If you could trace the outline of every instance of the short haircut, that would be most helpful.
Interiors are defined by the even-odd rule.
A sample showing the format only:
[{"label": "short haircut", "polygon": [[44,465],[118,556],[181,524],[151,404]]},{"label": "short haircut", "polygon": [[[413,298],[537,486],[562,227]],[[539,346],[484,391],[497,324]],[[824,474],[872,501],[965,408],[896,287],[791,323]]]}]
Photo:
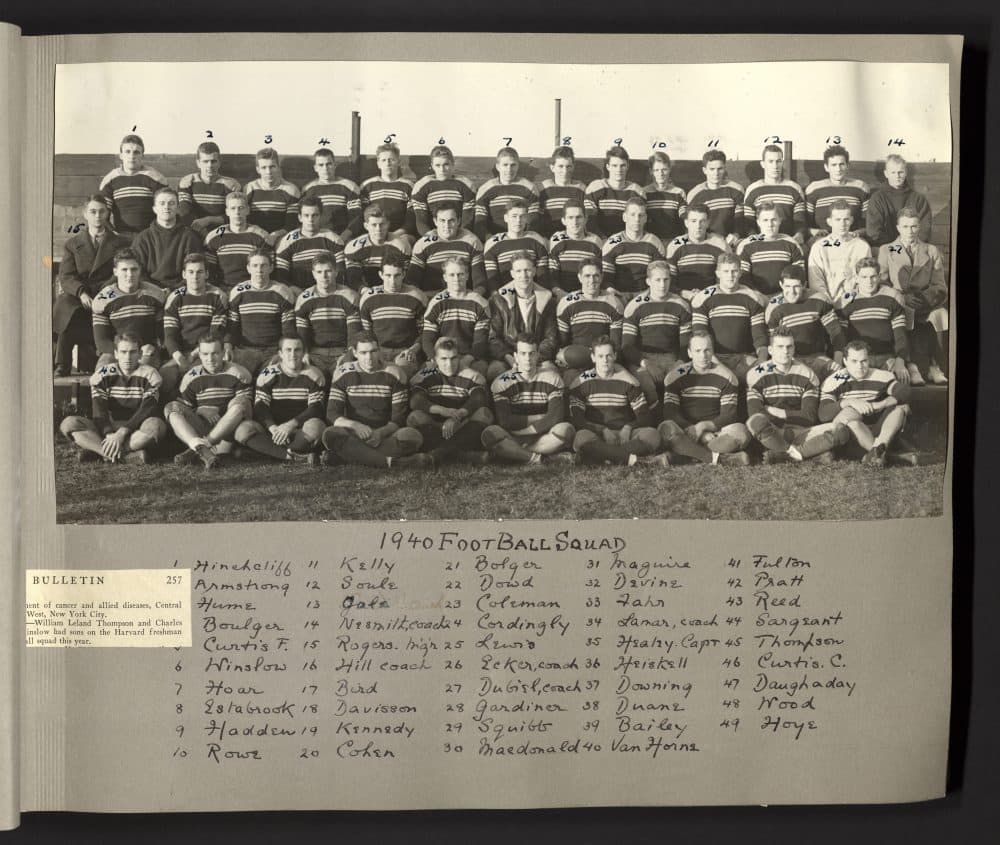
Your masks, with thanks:
[{"label": "short haircut", "polygon": [[164,194],[172,194],[179,202],[179,192],[174,188],[167,185],[156,190],[153,196],[153,202],[155,203],[158,197]]},{"label": "short haircut", "polygon": [[238,191],[233,191],[227,194],[225,198],[225,203],[228,205],[229,202],[238,200],[245,203],[249,203],[246,196],[242,191],[236,190]]},{"label": "short haircut", "polygon": [[776,212],[778,209],[774,202],[770,201],[763,201],[757,206],[756,210],[756,214],[758,218],[761,213],[766,211],[771,212]]},{"label": "short haircut", "polygon": [[625,160],[626,162],[630,161],[629,155],[625,148],[619,145],[615,145],[606,150],[604,161],[605,166],[609,163],[611,158],[617,158]]},{"label": "short haircut", "polygon": [[247,256],[247,265],[249,265],[251,259],[258,257],[265,258],[273,267],[274,261],[273,252],[269,248],[263,247],[259,247],[251,251]]},{"label": "short haircut", "polygon": [[565,145],[560,145],[555,148],[551,156],[551,162],[553,162],[557,159],[568,159],[575,162],[575,154],[571,146]]},{"label": "short haircut", "polygon": [[579,262],[577,270],[578,275],[582,272],[585,267],[595,267],[602,275],[603,269],[602,261],[594,256],[587,256]]},{"label": "short haircut", "polygon": [[531,261],[532,266],[536,266],[536,258],[532,253],[526,250],[519,250],[512,255],[510,259],[510,267],[512,268],[514,263],[523,260]]},{"label": "short haircut", "polygon": [[887,166],[891,161],[904,166],[908,164],[905,158],[899,154],[894,153],[886,156],[885,163]]},{"label": "short haircut", "polygon": [[877,260],[871,257],[866,257],[859,260],[855,265],[855,275],[859,275],[862,269],[874,269],[877,275],[880,271],[880,267]]},{"label": "short haircut", "polygon": [[704,214],[707,216],[711,216],[707,205],[700,203],[694,203],[686,207],[685,214],[685,218],[689,217],[692,212]]},{"label": "short haircut", "polygon": [[590,345],[591,352],[594,352],[599,346],[614,346],[611,337],[607,334],[602,334],[593,339]]},{"label": "short haircut", "polygon": [[279,155],[276,149],[269,147],[259,149],[256,153],[254,160],[258,162],[262,160],[271,160],[278,164],[280,163]]},{"label": "short haircut", "polygon": [[801,283],[805,283],[805,272],[803,268],[797,265],[791,264],[784,267],[780,273],[780,278],[783,282],[786,279],[793,279]]},{"label": "short haircut", "polygon": [[564,205],[562,211],[562,215],[565,216],[566,212],[569,208],[577,208],[586,215],[586,209],[583,201],[574,199],[569,199]]},{"label": "short haircut", "polygon": [[714,349],[714,341],[711,333],[706,328],[693,328],[690,334],[688,344],[689,346],[696,338],[707,339]]},{"label": "short haircut", "polygon": [[897,222],[905,217],[906,218],[920,219],[920,214],[916,209],[911,206],[903,206],[897,213],[896,218]]},{"label": "short haircut", "polygon": [[497,151],[496,157],[497,161],[502,157],[511,157],[520,162],[520,156],[516,149],[511,146],[506,146]]},{"label": "short haircut", "polygon": [[336,262],[334,256],[328,251],[321,251],[314,257],[310,263],[310,268],[314,269],[319,266],[331,265],[336,271]]},{"label": "short haircut", "polygon": [[116,268],[121,263],[127,261],[132,261],[140,265],[139,259],[135,252],[129,247],[125,247],[116,252],[113,258],[113,267]]},{"label": "short haircut", "polygon": [[539,345],[539,340],[532,334],[523,330],[523,332],[518,333],[514,340],[515,347],[521,343],[533,346],[537,349]]},{"label": "short haircut", "polygon": [[741,266],[741,260],[739,256],[733,253],[727,253],[722,253],[717,257],[716,262],[717,269],[725,265],[732,265]]},{"label": "short haircut", "polygon": [[318,196],[308,196],[301,199],[298,206],[300,213],[303,208],[308,207],[318,209],[322,214],[323,204],[321,200]]},{"label": "short haircut", "polygon": [[432,159],[440,157],[445,158],[454,163],[455,158],[453,153],[449,147],[444,145],[435,145],[430,152],[430,158]]},{"label": "short haircut", "polygon": [[441,212],[446,211],[451,211],[455,213],[459,220],[461,220],[461,209],[457,203],[452,201],[448,201],[438,204],[436,207],[433,214],[433,218],[436,219]]},{"label": "short haircut", "polygon": [[316,149],[313,155],[314,159],[321,158],[328,158],[335,161],[335,157],[333,151],[325,147],[320,148]]},{"label": "short haircut", "polygon": [[763,160],[768,152],[777,153],[784,157],[784,152],[782,148],[776,144],[769,144],[763,147],[761,156],[761,160]]},{"label": "short haircut", "polygon": [[707,166],[708,163],[712,161],[719,161],[726,163],[727,160],[726,155],[722,150],[716,149],[712,149],[705,152],[702,157],[703,166]]},{"label": "short haircut", "polygon": [[196,343],[196,347],[204,344],[216,344],[223,345],[223,339],[211,332],[206,332],[199,336]]},{"label": "short haircut", "polygon": [[363,220],[366,221],[370,218],[383,218],[386,216],[383,208],[379,203],[371,203],[364,208],[362,216]]},{"label": "short haircut", "polygon": [[668,262],[662,259],[658,259],[648,263],[646,267],[646,278],[649,279],[654,271],[658,270],[662,270],[666,271],[668,280],[670,279],[670,268]]},{"label": "short haircut", "polygon": [[515,197],[508,201],[505,209],[505,213],[513,209],[522,209],[526,211],[528,210],[528,203],[523,198]]},{"label": "short haircut", "polygon": [[217,143],[213,141],[204,141],[198,145],[196,152],[196,157],[200,157],[202,154],[209,155],[217,154],[221,155],[221,151]]},{"label": "short haircut", "polygon": [[839,199],[830,205],[829,209],[830,215],[834,211],[841,211],[846,210],[850,212],[853,217],[854,212],[849,203],[843,199]]},{"label": "short haircut", "polygon": [[659,163],[665,164],[669,167],[672,167],[672,162],[668,154],[661,151],[656,151],[649,157],[648,162],[650,169],[656,164]]},{"label": "short haircut", "polygon": [[202,264],[207,270],[208,262],[206,255],[200,252],[190,252],[183,257],[182,268],[185,269],[190,264]]},{"label": "short haircut", "polygon": [[845,346],[844,351],[845,357],[849,351],[862,351],[870,355],[870,347],[866,341],[859,339],[855,339],[848,342]]},{"label": "short haircut", "polygon": [[838,157],[844,157],[846,163],[850,163],[850,155],[846,148],[840,145],[832,145],[825,150],[823,156],[824,163],[828,163],[831,158]]},{"label": "short haircut", "polygon": [[770,331],[770,341],[773,342],[776,338],[783,337],[791,338],[794,342],[794,335],[791,329],[784,325],[779,325]]},{"label": "short haircut", "polygon": [[290,336],[286,335],[279,338],[277,346],[280,350],[286,343],[292,342],[299,343],[304,346],[304,341],[300,337],[296,336]]},{"label": "short haircut", "polygon": [[141,151],[144,153],[144,143],[142,138],[136,134],[126,134],[120,142],[119,151],[121,152],[124,145],[127,144],[131,144],[139,146]]},{"label": "short haircut", "polygon": [[399,250],[393,247],[389,247],[384,251],[379,268],[394,267],[405,270],[407,263],[406,256]]},{"label": "short haircut", "polygon": [[455,255],[445,259],[441,266],[442,274],[448,266],[452,264],[457,265],[467,273],[469,273],[471,269],[470,261],[465,255]]},{"label": "short haircut", "polygon": [[105,196],[98,193],[94,193],[87,196],[84,203],[84,207],[92,202],[97,202],[107,208],[107,200]]},{"label": "short haircut", "polygon": [[643,197],[637,196],[631,196],[626,200],[625,209],[631,206],[646,209],[647,203]]},{"label": "short haircut", "polygon": [[134,332],[130,330],[125,330],[116,334],[114,338],[114,347],[117,351],[118,346],[123,342],[129,342],[134,343],[141,348],[142,344],[141,338]]},{"label": "short haircut", "polygon": [[379,342],[373,333],[364,330],[357,333],[354,337],[351,348],[356,350],[361,343],[373,343],[377,346],[379,346]]},{"label": "short haircut", "polygon": [[441,336],[436,341],[434,345],[434,350],[435,354],[439,351],[446,351],[459,353],[460,349],[458,343],[454,338],[447,336]]},{"label": "short haircut", "polygon": [[387,152],[393,154],[397,159],[401,157],[400,149],[395,143],[383,143],[377,147],[375,152],[376,158],[383,153]]}]

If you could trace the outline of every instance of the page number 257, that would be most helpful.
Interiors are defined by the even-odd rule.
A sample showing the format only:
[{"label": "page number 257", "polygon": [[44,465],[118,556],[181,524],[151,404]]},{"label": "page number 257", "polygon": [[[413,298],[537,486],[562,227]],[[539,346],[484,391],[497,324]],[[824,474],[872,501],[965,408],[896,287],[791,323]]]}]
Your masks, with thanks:
[{"label": "page number 257", "polygon": [[182,575],[167,575],[166,578],[166,584],[182,584]]}]

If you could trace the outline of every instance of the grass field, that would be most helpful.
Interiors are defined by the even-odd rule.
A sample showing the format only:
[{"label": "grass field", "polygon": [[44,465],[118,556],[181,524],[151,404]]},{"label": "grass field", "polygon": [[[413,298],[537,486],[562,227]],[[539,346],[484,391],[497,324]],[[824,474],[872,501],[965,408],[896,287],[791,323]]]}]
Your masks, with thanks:
[{"label": "grass field", "polygon": [[429,471],[409,470],[380,471],[359,467],[318,467],[279,464],[248,459],[207,472],[201,467],[175,466],[170,460],[145,466],[78,464],[74,448],[61,440],[56,445],[57,520],[61,523],[181,523],[279,521],[517,518],[665,518],[749,520],[870,519],[934,516],[942,512],[944,457],[926,466],[875,471],[850,460],[829,465],[726,467],[585,467],[561,465],[468,467],[448,466]]}]

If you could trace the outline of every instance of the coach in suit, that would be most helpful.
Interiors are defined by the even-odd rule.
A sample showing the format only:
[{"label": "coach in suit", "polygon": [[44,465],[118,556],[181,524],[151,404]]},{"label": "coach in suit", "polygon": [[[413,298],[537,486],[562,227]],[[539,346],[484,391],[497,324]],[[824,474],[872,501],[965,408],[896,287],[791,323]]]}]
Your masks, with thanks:
[{"label": "coach in suit", "polygon": [[128,241],[116,234],[110,227],[108,208],[102,196],[94,194],[88,197],[84,210],[86,228],[74,235],[66,242],[59,272],[59,289],[53,307],[53,330],[57,337],[55,356],[55,376],[69,375],[71,369],[73,347],[78,346],[78,367],[83,372],[91,371],[97,358],[91,323],[91,300],[113,277],[113,258],[117,250],[128,245]]}]

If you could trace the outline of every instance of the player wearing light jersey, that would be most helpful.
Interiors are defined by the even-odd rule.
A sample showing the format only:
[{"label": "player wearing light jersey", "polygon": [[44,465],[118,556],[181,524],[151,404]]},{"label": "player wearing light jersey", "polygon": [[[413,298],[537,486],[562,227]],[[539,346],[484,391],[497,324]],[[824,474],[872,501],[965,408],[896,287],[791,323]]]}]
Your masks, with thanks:
[{"label": "player wearing light jersey", "polygon": [[359,186],[351,180],[337,177],[335,171],[335,158],[332,151],[326,147],[315,150],[313,168],[317,178],[306,184],[302,189],[302,199],[313,198],[320,200],[321,214],[318,228],[334,233],[345,243],[360,233],[362,209],[359,196]]},{"label": "player wearing light jersey", "polygon": [[852,291],[857,287],[853,269],[862,258],[871,258],[871,248],[865,240],[851,231],[853,214],[847,202],[837,201],[831,205],[828,219],[831,230],[829,235],[816,241],[810,250],[808,258],[808,279],[811,293],[821,297],[832,303],[836,302],[843,293]]},{"label": "player wearing light jersey", "polygon": [[358,297],[353,289],[337,285],[337,272],[333,256],[327,253],[316,256],[312,263],[312,275],[315,284],[303,291],[296,301],[295,310],[296,329],[305,346],[305,362],[321,370],[329,385],[334,370],[338,366],[353,343],[354,336],[363,328],[358,311]]},{"label": "player wearing light jersey", "polygon": [[684,190],[671,182],[672,163],[670,157],[662,151],[656,151],[649,158],[649,170],[652,181],[642,189],[646,200],[648,217],[647,226],[649,232],[666,242],[684,233],[684,227],[681,217],[686,204],[686,196]]},{"label": "player wearing light jersey", "polygon": [[714,233],[709,233],[709,209],[700,203],[688,204],[684,217],[687,234],[674,239],[666,247],[665,256],[675,282],[674,286],[678,294],[690,301],[700,290],[713,284],[718,257],[730,251],[726,240]]},{"label": "player wearing light jersey", "polygon": [[777,144],[769,144],[763,148],[761,161],[764,177],[747,187],[744,202],[744,220],[751,229],[756,228],[756,216],[761,204],[765,202],[773,204],[780,218],[779,232],[793,237],[799,245],[805,243],[805,232],[807,228],[805,199],[801,186],[793,180],[784,178],[784,152]]},{"label": "player wearing light jersey", "polygon": [[736,246],[743,232],[744,194],[742,186],[728,179],[726,168],[727,157],[723,151],[717,149],[707,150],[702,157],[702,169],[707,181],[698,184],[688,192],[686,203],[689,209],[694,204],[704,207],[708,216],[707,231],[723,239],[729,247]]},{"label": "player wearing light jersey", "polygon": [[459,353],[459,368],[464,369],[471,368],[485,377],[488,369],[489,347],[489,306],[487,301],[477,293],[468,290],[469,262],[462,256],[446,260],[443,270],[446,289],[431,298],[423,318],[422,345],[428,360],[434,360],[436,346],[441,337],[453,340]]},{"label": "player wearing light jersey", "polygon": [[647,211],[645,199],[638,197],[632,197],[626,201],[622,217],[625,228],[608,238],[602,249],[602,262],[604,282],[611,292],[621,295],[626,300],[643,289],[646,275],[646,267],[650,262],[665,258],[665,247],[657,236],[646,231]]},{"label": "player wearing light jersey", "polygon": [[848,151],[840,145],[833,145],[824,151],[824,168],[829,178],[812,181],[805,189],[805,195],[807,222],[811,229],[811,235],[826,235],[830,231],[827,219],[830,208],[835,202],[842,200],[848,203],[852,210],[854,228],[860,233],[865,232],[870,193],[869,187],[862,181],[848,176],[850,157]]},{"label": "player wearing light jersey", "polygon": [[410,207],[410,200],[414,186],[412,181],[401,176],[400,167],[400,151],[397,145],[390,143],[385,143],[376,148],[376,163],[380,175],[364,180],[360,187],[360,201],[362,209],[374,204],[380,205],[390,224],[387,239],[391,241],[404,240],[411,249],[415,239],[416,228],[413,211]]},{"label": "player wearing light jersey", "polygon": [[526,251],[533,255],[537,271],[537,281],[547,288],[548,253],[546,241],[536,232],[527,230],[531,216],[527,202],[520,198],[512,198],[503,216],[507,231],[494,234],[487,239],[484,245],[483,258],[487,280],[487,291],[491,295],[511,281],[511,262],[513,255]]},{"label": "player wearing light jersey", "polygon": [[225,211],[228,223],[210,231],[205,238],[204,252],[211,266],[211,273],[217,285],[228,293],[234,287],[247,279],[246,263],[249,255],[256,250],[269,247],[268,232],[248,222],[249,206],[245,195],[240,192],[231,192],[225,199]]},{"label": "player wearing light jersey", "polygon": [[282,178],[278,153],[273,148],[265,147],[256,153],[256,171],[259,178],[248,183],[243,189],[249,205],[249,223],[268,231],[268,245],[273,249],[289,230],[295,227],[296,217],[296,206],[300,197],[299,189],[292,183]]},{"label": "player wearing light jersey", "polygon": [[780,275],[787,266],[804,267],[803,253],[798,243],[790,236],[779,231],[781,220],[777,207],[772,202],[764,201],[757,206],[757,222],[759,233],[748,237],[739,243],[736,253],[740,258],[745,283],[749,286],[768,297],[773,296],[780,292]]},{"label": "player wearing light jersey", "polygon": [[323,208],[320,198],[314,195],[298,202],[298,220],[301,226],[288,232],[280,241],[275,254],[276,265],[275,274],[278,281],[288,286],[296,297],[312,283],[311,265],[314,258],[321,253],[333,254],[339,272],[342,276],[346,274],[345,251],[344,243],[338,235],[320,228]]},{"label": "player wearing light jersey", "polygon": [[458,210],[458,222],[461,228],[471,229],[474,223],[476,194],[473,185],[467,178],[454,175],[454,155],[448,146],[439,145],[432,148],[430,155],[432,174],[424,177],[415,184],[411,197],[410,206],[414,214],[418,237],[430,233],[436,226],[436,212],[442,204],[447,203]]},{"label": "player wearing light jersey", "polygon": [[369,287],[379,284],[379,272],[383,259],[387,253],[394,251],[401,256],[409,257],[411,253],[409,239],[405,237],[389,239],[390,222],[381,205],[373,204],[365,207],[363,212],[364,226],[366,233],[350,241],[345,248],[346,284],[359,293],[365,287]]},{"label": "player wearing light jersey", "polygon": [[221,153],[217,144],[207,140],[198,146],[195,160],[198,170],[181,178],[178,185],[180,218],[198,234],[204,238],[210,230],[225,224],[226,199],[229,194],[240,191],[241,187],[237,180],[220,175]]},{"label": "player wearing light jersey", "polygon": [[795,264],[783,269],[781,275],[781,295],[771,298],[765,310],[765,322],[772,333],[780,327],[791,332],[795,342],[796,360],[811,368],[820,380],[842,367],[844,339],[839,318],[832,305],[824,298],[807,295],[802,268]]},{"label": "player wearing light jersey", "polygon": [[436,207],[434,214],[435,229],[428,232],[418,239],[414,247],[407,272],[407,283],[429,294],[437,293],[444,288],[442,272],[445,260],[461,256],[469,260],[471,271],[471,283],[475,291],[485,297],[487,292],[487,283],[484,268],[483,245],[471,232],[459,226],[460,212],[457,206],[449,202],[443,202]]},{"label": "player wearing light jersey", "polygon": [[578,204],[582,210],[586,209],[587,216],[592,216],[597,209],[585,199],[587,184],[572,178],[575,167],[575,156],[572,148],[566,145],[557,147],[553,152],[548,166],[553,177],[542,181],[539,191],[539,220],[538,231],[545,237],[551,237],[560,230],[560,220],[565,228],[565,209],[568,203]]},{"label": "player wearing light jersey", "polygon": [[513,199],[523,201],[526,211],[526,217],[522,227],[524,231],[533,230],[539,214],[539,199],[535,187],[529,180],[518,176],[520,159],[516,149],[508,146],[498,151],[495,164],[497,176],[488,180],[480,186],[476,194],[474,232],[484,243],[493,235],[509,231],[509,225],[506,215]]},{"label": "player wearing light jersey", "polygon": [[581,262],[589,257],[601,260],[603,241],[599,236],[586,232],[586,214],[584,204],[575,200],[567,200],[563,207],[562,224],[564,228],[552,235],[548,247],[549,278],[551,289],[557,297],[579,290],[578,272]]},{"label": "player wearing light jersey", "polygon": [[157,190],[168,186],[165,178],[157,170],[143,165],[144,143],[140,135],[130,134],[121,139],[119,156],[121,165],[108,173],[101,181],[99,191],[105,198],[111,217],[112,227],[117,234],[128,240],[149,226],[154,221],[153,198]]},{"label": "player wearing light jersey", "polygon": [[608,177],[591,182],[586,189],[585,198],[594,206],[594,212],[588,223],[590,230],[604,238],[620,230],[620,225],[627,200],[634,197],[643,197],[642,187],[628,178],[629,158],[627,151],[622,146],[613,146],[606,151],[604,166]]}]

